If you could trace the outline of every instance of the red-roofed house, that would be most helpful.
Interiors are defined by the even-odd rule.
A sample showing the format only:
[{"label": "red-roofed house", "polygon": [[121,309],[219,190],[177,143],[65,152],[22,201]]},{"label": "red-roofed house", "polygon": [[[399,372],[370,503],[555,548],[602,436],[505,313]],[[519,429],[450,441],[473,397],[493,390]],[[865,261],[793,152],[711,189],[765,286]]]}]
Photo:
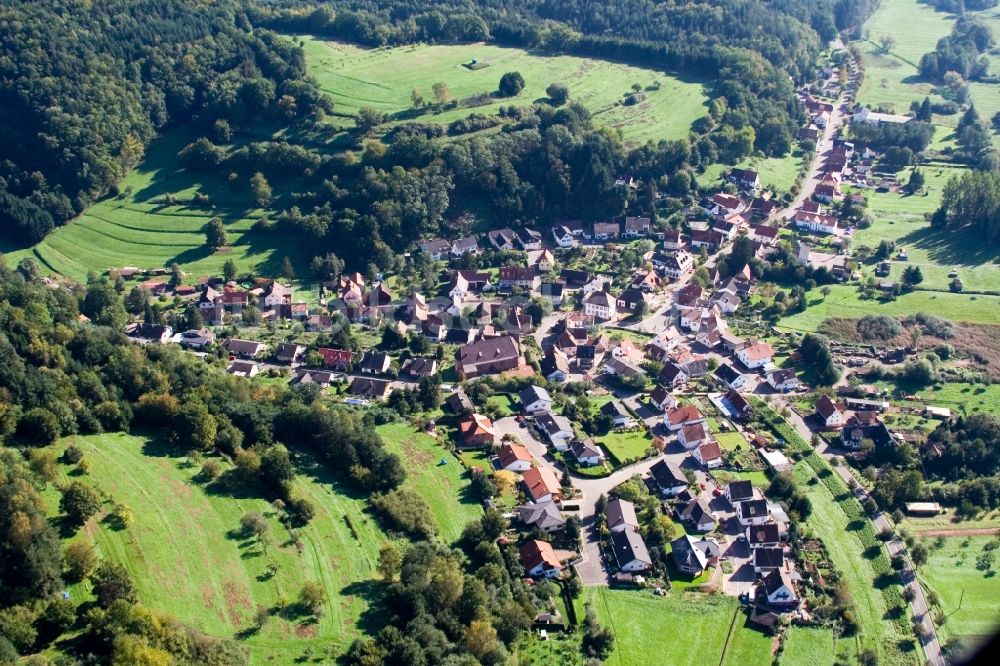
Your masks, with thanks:
[{"label": "red-roofed house", "polygon": [[550,501],[561,502],[562,493],[560,484],[554,473],[547,467],[533,467],[524,472],[522,480],[528,495],[535,503]]},{"label": "red-roofed house", "polygon": [[562,569],[561,564],[551,544],[538,540],[532,540],[525,543],[519,550],[520,559],[527,575],[534,577],[541,577],[552,578],[558,576]]},{"label": "red-roofed house", "polygon": [[774,353],[772,348],[768,343],[762,342],[756,342],[745,347],[736,352],[737,357],[748,369],[756,369],[764,366],[772,362]]},{"label": "red-roofed house", "polygon": [[323,356],[325,366],[329,368],[334,368],[342,370],[348,369],[351,363],[353,356],[352,352],[345,350],[326,348],[318,348],[318,353]]},{"label": "red-roofed house", "polygon": [[461,445],[467,448],[477,448],[495,443],[496,435],[492,422],[486,416],[479,414],[470,414],[462,417],[458,423],[458,434]]},{"label": "red-roofed house", "polygon": [[846,423],[846,418],[843,408],[832,400],[829,396],[821,395],[816,402],[815,408],[817,416],[827,428],[842,428]]},{"label": "red-roofed house", "polygon": [[709,469],[713,469],[722,466],[723,460],[721,448],[718,442],[711,441],[700,446],[695,450],[694,455],[698,462]]},{"label": "red-roofed house", "polygon": [[503,445],[498,452],[498,459],[501,467],[506,470],[516,472],[522,472],[526,471],[532,467],[533,458],[529,450],[523,446],[509,443]]}]

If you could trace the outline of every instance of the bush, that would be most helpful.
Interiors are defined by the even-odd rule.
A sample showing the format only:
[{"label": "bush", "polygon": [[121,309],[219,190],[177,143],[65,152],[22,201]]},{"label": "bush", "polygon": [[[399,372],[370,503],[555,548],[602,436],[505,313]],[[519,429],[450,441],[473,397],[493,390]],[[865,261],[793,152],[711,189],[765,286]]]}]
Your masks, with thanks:
[{"label": "bush", "polygon": [[866,315],[857,322],[857,331],[863,340],[870,341],[886,341],[891,340],[902,334],[902,327],[896,319],[885,315]]},{"label": "bush", "polygon": [[430,538],[437,532],[428,506],[421,496],[410,490],[404,489],[397,489],[384,494],[377,494],[372,496],[371,501],[372,508],[393,528],[419,538]]}]

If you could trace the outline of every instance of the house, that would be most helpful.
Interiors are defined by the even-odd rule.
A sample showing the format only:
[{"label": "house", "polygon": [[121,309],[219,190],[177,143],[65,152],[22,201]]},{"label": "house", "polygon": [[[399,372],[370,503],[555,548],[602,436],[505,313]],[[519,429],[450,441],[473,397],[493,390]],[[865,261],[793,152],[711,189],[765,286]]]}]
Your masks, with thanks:
[{"label": "house", "polygon": [[663,249],[673,251],[680,250],[683,246],[683,238],[680,230],[674,229],[669,229],[664,232]]},{"label": "house", "polygon": [[866,107],[857,107],[851,117],[853,123],[876,124],[890,123],[897,124],[901,124],[909,122],[913,118],[909,116],[874,112]]},{"label": "house", "polygon": [[170,326],[155,324],[140,323],[134,324],[126,328],[126,334],[130,337],[143,341],[162,344],[169,342],[173,335],[173,330]]},{"label": "house", "polygon": [[303,368],[299,368],[295,370],[295,374],[290,383],[293,384],[300,384],[304,385],[313,384],[323,388],[327,387],[334,381],[334,373],[322,370],[311,370]]},{"label": "house", "polygon": [[780,541],[780,531],[777,523],[767,523],[765,524],[748,526],[745,531],[746,538],[751,548],[764,547],[777,547]]},{"label": "house", "polygon": [[520,367],[522,361],[518,342],[512,336],[502,336],[462,345],[455,353],[455,369],[461,379],[470,379],[485,374],[496,374]]},{"label": "house", "polygon": [[761,220],[766,219],[771,216],[774,211],[778,209],[777,203],[773,200],[769,198],[760,197],[756,197],[751,200],[749,210],[750,216],[752,220]]},{"label": "house", "polygon": [[585,466],[595,466],[603,464],[606,457],[601,449],[590,438],[572,441],[569,447],[570,452],[576,460],[578,464]]},{"label": "house", "polygon": [[737,351],[735,355],[744,366],[752,370],[757,369],[772,363],[774,354],[773,349],[767,342],[756,342]]},{"label": "house", "polygon": [[723,362],[714,371],[713,376],[730,389],[739,390],[745,388],[748,382],[748,377],[740,373],[727,362]]},{"label": "house", "polygon": [[677,431],[678,440],[685,449],[690,451],[704,443],[709,442],[710,436],[703,423],[699,423],[691,425],[685,426]]},{"label": "house", "polygon": [[620,293],[616,300],[617,309],[622,312],[631,313],[636,313],[640,312],[648,305],[649,297],[645,292],[639,289],[631,288],[627,288]]},{"label": "house", "polygon": [[616,308],[616,300],[607,292],[602,290],[594,292],[586,296],[583,301],[585,314],[593,316],[598,319],[605,321],[610,320],[614,315]]},{"label": "house", "polygon": [[195,349],[202,349],[215,341],[215,334],[211,331],[207,329],[200,329],[198,330],[190,330],[186,331],[180,335],[179,344],[183,347]]},{"label": "house", "polygon": [[532,268],[539,272],[548,272],[553,269],[555,262],[554,256],[550,250],[546,249],[534,250],[527,253],[527,264],[529,268]]},{"label": "house", "polygon": [[522,476],[522,482],[525,487],[528,496],[535,503],[550,502],[548,501],[560,502],[562,497],[562,489],[554,473],[548,467],[542,466],[540,467],[533,467],[525,471]]},{"label": "house", "polygon": [[345,371],[350,367],[353,357],[353,353],[346,350],[327,348],[320,347],[317,351],[323,358],[324,367]]},{"label": "house", "polygon": [[519,554],[521,562],[527,575],[534,577],[554,578],[558,576],[562,569],[561,564],[551,544],[538,540],[530,540],[520,547]]},{"label": "house", "polygon": [[500,289],[506,290],[517,288],[533,291],[537,288],[539,279],[533,268],[511,267],[501,267],[498,272],[499,281],[498,285]]},{"label": "house", "polygon": [[703,207],[710,215],[721,219],[733,213],[740,213],[746,210],[746,205],[740,198],[722,193],[717,193],[711,197]]},{"label": "house", "polygon": [[582,290],[585,296],[600,291],[608,291],[614,279],[607,275],[596,275],[589,281],[583,285]]},{"label": "house", "polygon": [[559,531],[565,528],[566,521],[554,502],[546,502],[538,504],[530,504],[518,507],[518,516],[521,522],[528,528],[537,528],[544,532],[549,533]]},{"label": "house", "polygon": [[499,464],[504,470],[515,472],[524,472],[532,467],[534,459],[530,452],[526,447],[515,444],[505,443],[499,450],[497,455]]},{"label": "house", "polygon": [[772,548],[762,547],[752,550],[752,556],[753,566],[755,574],[766,574],[776,569],[782,568],[784,564],[784,557],[782,548]]},{"label": "house", "polygon": [[553,305],[557,309],[561,306],[564,300],[564,293],[565,291],[564,284],[560,282],[542,282],[539,289],[541,296],[548,299]]},{"label": "house", "polygon": [[761,186],[759,175],[756,171],[735,168],[730,171],[728,178],[729,182],[736,184],[741,190],[756,194]]},{"label": "house", "polygon": [[430,255],[431,259],[436,261],[441,259],[451,251],[451,243],[445,240],[439,239],[433,239],[420,243],[420,249]]},{"label": "house", "polygon": [[547,412],[543,412],[536,415],[536,425],[546,436],[555,448],[560,451],[565,451],[568,447],[568,442],[574,437],[574,433],[571,422],[564,416]]},{"label": "house", "polygon": [[651,478],[658,488],[661,494],[668,497],[676,495],[686,489],[688,485],[687,479],[678,465],[672,462],[665,460],[660,460],[650,468]]},{"label": "house", "polygon": [[236,376],[252,378],[259,373],[259,366],[254,362],[242,360],[236,360],[231,362],[227,369],[228,373]]},{"label": "house", "polygon": [[689,253],[682,251],[678,251],[667,257],[663,264],[662,269],[664,276],[673,280],[678,280],[692,271],[694,264],[693,258]]},{"label": "house", "polygon": [[402,366],[401,371],[405,374],[415,378],[434,376],[438,371],[438,363],[436,359],[423,357],[413,357],[406,360]]},{"label": "house", "polygon": [[607,374],[628,378],[637,378],[645,376],[645,371],[641,368],[625,358],[617,358],[613,356],[611,357],[606,357],[604,361],[603,371]]},{"label": "house", "polygon": [[325,315],[312,315],[307,318],[305,325],[306,331],[311,332],[320,332],[329,330],[333,323],[333,318]]},{"label": "house", "polygon": [[821,395],[817,400],[815,406],[815,412],[817,416],[826,428],[833,429],[843,427],[846,423],[846,417],[842,407],[833,401],[829,396]]},{"label": "house", "polygon": [[375,399],[383,399],[387,398],[391,391],[391,383],[386,380],[377,379],[365,377],[354,377],[347,391],[352,395]]},{"label": "house", "polygon": [[646,217],[625,217],[624,234],[627,237],[644,237],[648,235],[650,228],[650,218]]},{"label": "house", "polygon": [[364,374],[384,374],[389,371],[391,364],[391,358],[387,353],[369,351],[365,351],[361,359],[358,364],[358,370]]},{"label": "house", "polygon": [[777,609],[792,609],[798,606],[799,600],[796,594],[793,583],[787,572],[780,568],[770,571],[761,581],[761,587],[768,604]]},{"label": "house", "polygon": [[609,222],[607,223],[594,223],[592,237],[596,240],[606,240],[615,239],[619,237],[621,233],[621,229],[619,223],[615,222]]},{"label": "house", "polygon": [[652,566],[652,561],[646,546],[640,535],[635,530],[626,530],[611,533],[611,549],[614,554],[619,570],[623,572],[637,572],[649,570]]},{"label": "house", "polygon": [[616,400],[611,400],[600,407],[600,413],[610,417],[615,427],[619,427],[627,425],[632,421],[631,415],[620,401]]},{"label": "house", "polygon": [[563,225],[556,225],[552,227],[552,235],[555,242],[560,248],[568,248],[576,246],[578,243],[578,239],[569,228]]},{"label": "house", "polygon": [[529,414],[534,414],[538,412],[550,412],[552,405],[552,399],[547,390],[539,386],[531,385],[522,390],[519,394],[519,399],[524,410]]},{"label": "house", "polygon": [[487,235],[489,241],[491,245],[498,250],[511,250],[515,249],[517,241],[517,237],[513,230],[508,227],[503,229],[489,231]]},{"label": "house", "polygon": [[606,524],[609,531],[614,532],[620,532],[626,530],[638,531],[639,525],[633,502],[615,498],[608,502],[605,511]]},{"label": "house", "polygon": [[681,406],[675,407],[667,410],[664,416],[664,423],[671,432],[676,432],[687,426],[700,424],[704,424],[706,420],[705,416],[693,405],[686,404]]},{"label": "house", "polygon": [[839,188],[836,184],[819,183],[814,189],[813,194],[813,198],[820,202],[831,203],[842,194],[841,193]]},{"label": "house", "polygon": [[722,314],[733,314],[742,304],[742,300],[739,295],[727,289],[725,290],[719,290],[714,293],[709,301],[711,305],[717,308]]},{"label": "house", "polygon": [[229,352],[229,354],[237,357],[247,359],[256,358],[267,349],[267,345],[260,342],[231,338],[229,338],[222,343],[222,347]]},{"label": "house", "polygon": [[466,448],[481,448],[496,442],[496,433],[493,425],[489,418],[480,414],[463,412],[463,416],[458,421],[458,438],[461,445]]},{"label": "house", "polygon": [[542,234],[536,230],[521,227],[515,232],[520,246],[524,251],[541,249],[542,245]]},{"label": "house", "polygon": [[727,403],[730,409],[730,415],[734,418],[738,420],[746,418],[752,414],[753,410],[752,406],[746,398],[738,391],[734,389],[730,389],[723,397],[724,403]]},{"label": "house", "polygon": [[725,235],[714,229],[709,230],[693,230],[691,234],[691,244],[692,248],[697,249],[704,247],[708,251],[712,251],[723,246],[727,240]]},{"label": "house", "polygon": [[685,371],[680,366],[673,362],[669,361],[664,364],[657,379],[658,384],[672,387],[676,387],[684,384],[688,381],[689,377]]},{"label": "house", "polygon": [[476,238],[472,236],[458,239],[452,242],[450,251],[453,256],[461,256],[467,254],[474,254],[478,252],[478,242]]},{"label": "house", "polygon": [[564,352],[555,346],[553,346],[546,350],[545,355],[540,363],[541,374],[549,381],[560,383],[568,381],[571,371],[569,358]]},{"label": "house", "polygon": [[735,506],[737,516],[741,525],[746,526],[759,526],[768,523],[771,519],[771,515],[767,501],[763,499],[753,499],[739,502]]},{"label": "house", "polygon": [[780,231],[778,228],[766,225],[759,225],[753,229],[750,235],[750,239],[764,246],[770,246],[775,244],[778,238]]},{"label": "house", "polygon": [[747,480],[733,481],[726,485],[724,492],[725,496],[734,507],[740,502],[752,500],[754,497],[754,489],[751,481]]},{"label": "house", "polygon": [[844,448],[851,450],[861,450],[864,440],[870,440],[875,448],[883,448],[896,445],[896,441],[886,425],[878,420],[868,423],[858,423],[855,417],[859,414],[874,413],[872,412],[858,412],[841,431],[841,440]]},{"label": "house", "polygon": [[775,391],[786,392],[793,390],[799,386],[801,382],[797,377],[794,369],[791,368],[773,370],[766,375],[766,381]]},{"label": "house", "polygon": [[660,280],[655,270],[638,269],[633,275],[629,286],[631,289],[640,290],[644,292],[649,292],[655,290],[660,284]]},{"label": "house", "polygon": [[675,506],[675,510],[680,520],[695,531],[706,532],[713,530],[715,528],[716,522],[714,514],[706,501],[700,497]]},{"label": "house", "polygon": [[263,301],[265,308],[277,308],[283,305],[290,305],[292,297],[292,287],[283,285],[275,281],[270,283],[263,293]]},{"label": "house", "polygon": [[695,459],[702,465],[709,469],[714,469],[720,467],[724,464],[721,447],[718,442],[710,441],[695,449],[694,454]]},{"label": "house", "polygon": [[282,342],[277,345],[275,349],[275,359],[281,363],[295,364],[306,351],[306,346],[287,342]]},{"label": "house", "polygon": [[686,534],[670,542],[671,554],[678,569],[683,573],[693,576],[699,576],[708,566],[708,558],[704,550],[696,546],[699,541]]},{"label": "house", "polygon": [[814,213],[806,212],[803,207],[794,212],[793,221],[796,226],[801,229],[805,229],[816,233],[835,234],[838,229],[838,219],[836,215],[832,215],[821,213]]},{"label": "house", "polygon": [[474,408],[473,403],[463,391],[459,390],[448,396],[445,401],[445,405],[452,414],[460,415],[472,412]]}]

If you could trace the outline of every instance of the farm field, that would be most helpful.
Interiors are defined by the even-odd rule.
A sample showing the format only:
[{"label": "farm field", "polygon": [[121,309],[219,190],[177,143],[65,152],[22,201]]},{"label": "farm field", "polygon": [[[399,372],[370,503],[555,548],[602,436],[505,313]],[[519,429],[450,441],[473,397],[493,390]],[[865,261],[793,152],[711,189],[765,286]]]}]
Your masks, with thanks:
[{"label": "farm field", "polygon": [[1000,324],[1000,297],[991,295],[980,295],[944,292],[916,291],[901,295],[894,301],[883,302],[876,299],[860,300],[856,285],[832,285],[830,295],[824,298],[817,293],[810,297],[810,306],[803,312],[783,318],[778,325],[778,329],[806,332],[815,332],[826,318],[835,317],[857,319],[867,314],[883,314],[891,316],[905,316],[920,312],[930,313],[950,320],[989,324]]},{"label": "farm field", "polygon": [[926,542],[931,548],[930,560],[917,572],[925,587],[936,592],[941,599],[942,611],[948,618],[941,631],[949,638],[956,638],[964,644],[976,644],[992,635],[1000,624],[996,611],[996,601],[1000,593],[1000,578],[993,572],[988,574],[976,569],[976,560],[982,553],[983,546],[996,539],[988,537],[951,537],[944,540],[944,546],[937,548],[932,546],[931,539]]},{"label": "farm field", "polygon": [[[317,516],[300,530],[303,547],[299,553],[287,540],[286,532],[266,500],[232,494],[193,481],[198,469],[173,456],[154,440],[120,433],[69,438],[54,446],[59,453],[69,441],[80,447],[91,464],[91,473],[82,479],[133,510],[135,524],[122,532],[94,521],[81,533],[93,540],[101,555],[125,566],[135,580],[141,602],[215,637],[230,638],[252,626],[256,607],[275,608],[281,599],[295,599],[304,581],[313,580],[325,586],[329,599],[318,622],[276,611],[261,630],[250,634],[239,643],[248,650],[253,663],[277,662],[290,663],[308,647],[329,649],[334,655],[344,651],[367,623],[379,621],[367,612],[380,591],[373,580],[379,547],[387,540],[383,531],[364,513],[365,501],[339,492],[319,470],[302,470],[295,490],[314,504]],[[241,515],[256,510],[269,519],[273,543],[265,552],[239,534]],[[269,578],[265,571],[269,564],[276,565],[276,573]]]},{"label": "farm field", "polygon": [[[57,273],[82,282],[89,271],[102,272],[115,267],[163,268],[177,262],[184,271],[196,275],[219,274],[226,259],[233,259],[239,270],[278,276],[282,257],[289,256],[301,274],[306,272],[307,251],[303,244],[287,235],[255,231],[251,228],[261,214],[250,201],[248,183],[235,190],[221,177],[195,177],[179,168],[175,154],[192,139],[178,128],[152,144],[142,162],[121,184],[122,198],[107,198],[95,204],[79,217],[54,231],[34,247],[8,253],[8,263],[15,264],[25,257],[33,257],[45,273]],[[226,227],[230,247],[213,253],[205,246],[204,225],[214,216],[221,217]],[[197,193],[210,194],[213,209],[188,205]],[[175,195],[178,205],[168,206],[161,200],[168,193]]]},{"label": "farm field", "polygon": [[833,666],[835,659],[835,648],[833,630],[826,628],[814,628],[792,625],[787,631],[783,650],[778,662],[779,666]]},{"label": "farm field", "polygon": [[[866,74],[858,93],[859,104],[891,107],[896,113],[905,114],[913,100],[920,100],[930,95],[934,101],[941,101],[940,97],[932,94],[934,84],[920,79],[917,67],[920,59],[924,54],[933,50],[938,40],[949,33],[954,22],[953,17],[915,0],[882,0],[880,6],[864,27],[865,40],[854,42],[862,54]],[[889,54],[883,53],[878,41],[885,35],[891,35],[897,42]],[[953,125],[958,121],[958,116],[938,117],[942,123]]]},{"label": "farm field", "polygon": [[838,651],[843,650],[854,652],[861,648],[875,648],[886,663],[897,663],[898,652],[888,651],[899,637],[891,623],[882,619],[887,610],[883,594],[874,587],[875,572],[869,560],[865,558],[863,544],[848,530],[848,517],[837,503],[830,490],[821,482],[809,486],[806,481],[816,475],[805,462],[798,462],[794,469],[794,475],[799,486],[804,489],[812,504],[812,512],[807,522],[810,530],[825,543],[832,563],[841,574],[854,600],[857,618],[860,629],[856,637],[846,637],[838,642]]},{"label": "farm field", "polygon": [[643,666],[649,663],[649,655],[657,655],[657,662],[674,666],[696,666],[720,663],[725,646],[728,630],[738,609],[738,599],[731,597],[693,593],[673,594],[667,597],[656,597],[650,591],[618,590],[598,588],[590,592],[595,611],[602,623],[612,627],[615,633],[616,647],[606,663],[613,666]]},{"label": "farm field", "polygon": [[[408,476],[402,487],[413,489],[428,503],[442,538],[449,542],[456,540],[468,523],[478,519],[482,514],[482,509],[469,492],[469,481],[464,474],[464,470],[452,454],[447,451],[428,435],[417,431],[411,425],[395,423],[378,426],[376,429],[390,451],[399,455],[401,460],[406,461]],[[440,464],[441,459],[448,462],[444,465]]]},{"label": "farm field", "polygon": [[[410,45],[401,47],[373,49],[303,37],[307,66],[322,88],[333,99],[338,123],[353,128],[353,117],[361,107],[371,107],[388,115],[390,123],[408,120],[446,124],[473,114],[495,115],[499,107],[546,99],[545,87],[556,81],[568,85],[572,98],[590,109],[597,123],[621,129],[626,143],[635,144],[686,136],[694,120],[705,114],[707,101],[704,83],[689,78],[681,79],[657,71],[606,61],[570,56],[539,56],[520,49],[499,47],[480,43],[455,45]],[[496,91],[500,77],[508,71],[519,71],[525,79],[525,88],[517,98],[497,98],[482,106],[450,109],[436,114],[429,109],[414,111],[410,95],[415,87],[427,101],[433,102],[432,86],[437,82],[446,82],[453,100]],[[644,90],[646,100],[631,107],[620,104],[635,83],[645,88],[659,81],[659,90]],[[481,66],[478,70],[464,66],[474,60]]]}]

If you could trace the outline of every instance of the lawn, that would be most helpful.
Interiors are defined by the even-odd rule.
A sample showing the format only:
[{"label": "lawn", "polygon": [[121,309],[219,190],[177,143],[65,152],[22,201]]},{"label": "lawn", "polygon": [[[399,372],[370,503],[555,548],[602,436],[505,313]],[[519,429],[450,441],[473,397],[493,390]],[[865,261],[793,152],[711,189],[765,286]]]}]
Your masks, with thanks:
[{"label": "lawn", "polygon": [[652,445],[652,440],[644,429],[632,432],[611,432],[603,437],[595,438],[595,442],[602,446],[609,454],[621,461],[643,457]]},{"label": "lawn", "polygon": [[520,413],[520,408],[511,395],[507,394],[499,394],[488,397],[487,404],[498,410],[498,419]]},{"label": "lawn", "polygon": [[[993,384],[989,385],[949,382],[913,390],[919,401],[928,405],[947,408],[958,414],[971,414],[977,412],[985,412],[995,414],[1000,414],[1000,386]],[[927,428],[932,429],[938,425],[940,421],[928,418]],[[919,419],[911,417],[910,424],[920,426]],[[892,389],[893,384],[885,384]]]},{"label": "lawn", "polygon": [[944,513],[931,517],[905,517],[900,526],[918,535],[922,532],[930,532],[955,531],[973,529],[991,529],[1000,534],[1000,509],[981,513],[972,519],[958,520],[954,508],[947,508]]},{"label": "lawn", "polygon": [[[361,107],[370,107],[386,113],[391,123],[409,120],[446,124],[474,113],[493,116],[501,106],[528,104],[546,99],[545,87],[556,81],[568,85],[572,99],[588,107],[597,123],[619,128],[627,142],[634,144],[686,136],[694,120],[706,114],[707,97],[703,82],[689,78],[680,79],[658,71],[601,60],[571,56],[547,56],[481,43],[450,45],[410,45],[394,48],[366,49],[342,43],[303,38],[308,69],[334,101],[336,122],[345,127],[353,127],[353,117]],[[432,86],[439,81],[447,84],[451,99],[459,100],[496,91],[500,76],[509,71],[521,72],[526,86],[517,98],[492,98],[483,106],[453,108],[436,113],[429,107],[414,111],[410,94],[416,88],[427,102],[433,102]],[[645,100],[629,107],[621,104],[635,83],[642,87]],[[476,60],[479,69],[463,66]],[[659,89],[647,89],[657,81]]]},{"label": "lawn", "polygon": [[[91,523],[82,533],[95,542],[101,556],[123,564],[134,578],[141,602],[215,637],[228,638],[252,625],[257,606],[273,608],[283,599],[295,599],[304,580],[319,581],[330,597],[318,622],[275,613],[260,632],[253,632],[240,642],[249,650],[253,663],[292,663],[307,647],[329,649],[334,655],[343,652],[355,637],[383,620],[370,616],[369,608],[379,595],[379,585],[373,582],[378,552],[387,537],[365,512],[366,500],[352,497],[332,484],[322,471],[301,468],[294,492],[310,500],[317,510],[314,519],[299,531],[302,547],[297,552],[267,501],[203,486],[193,480],[199,468],[185,464],[153,440],[124,434],[106,434],[66,439],[57,448],[70,441],[81,447],[91,464],[91,474],[81,478],[131,508],[135,521],[129,529],[120,532],[102,523]],[[260,512],[269,518],[273,544],[264,552],[238,534],[240,517],[251,510]],[[277,571],[269,578],[265,571],[270,563]]]},{"label": "lawn", "polygon": [[828,628],[814,628],[799,626],[790,626],[787,631],[783,650],[779,662],[780,666],[833,666],[835,657],[835,647],[833,630]]},{"label": "lawn", "polygon": [[673,593],[667,597],[658,597],[647,591],[621,590],[598,588],[591,592],[595,610],[601,622],[611,627],[615,633],[616,648],[607,661],[612,666],[643,666],[650,663],[651,655],[655,655],[655,662],[674,666],[717,664],[721,661],[729,628],[738,610],[738,600],[732,597],[694,593]]},{"label": "lawn", "polygon": [[729,432],[725,433],[720,433],[715,436],[715,438],[723,449],[729,451],[735,450],[739,447],[747,448],[746,447],[748,443],[741,433],[737,432]]},{"label": "lawn", "polygon": [[[919,571],[919,577],[924,585],[938,594],[941,600],[942,610],[947,618],[943,629],[947,637],[974,644],[988,638],[1000,628],[1000,617],[997,612],[997,600],[1000,596],[1000,577],[993,572],[986,574],[976,568],[976,560],[982,553],[983,546],[996,538],[982,537],[952,537],[947,539],[941,548],[932,548],[928,562]],[[926,540],[927,545],[932,547],[932,540]]]},{"label": "lawn", "polygon": [[[866,105],[891,107],[898,113],[907,113],[911,101],[920,100],[929,95],[934,99],[940,101],[932,92],[934,87],[931,82],[922,80],[918,75],[917,65],[924,54],[933,50],[938,40],[949,33],[954,22],[953,17],[916,0],[882,0],[877,10],[864,27],[865,40],[854,43],[861,52],[865,70],[865,76],[858,94],[858,101]],[[897,41],[889,53],[884,53],[878,43],[885,34],[891,36]],[[957,123],[958,116],[950,116],[946,122]]]},{"label": "lawn", "polygon": [[[464,469],[455,458],[430,436],[416,430],[408,424],[393,423],[380,426],[376,428],[389,450],[399,455],[407,469],[407,477],[403,487],[414,489],[428,504],[441,536],[449,542],[457,539],[467,524],[481,517],[482,509],[472,496],[469,489],[469,481]],[[439,463],[445,459],[445,466]]]},{"label": "lawn", "polygon": [[[175,263],[195,277],[220,273],[225,260],[232,258],[239,270],[268,275],[278,275],[282,258],[288,255],[301,275],[307,271],[308,248],[288,234],[255,231],[251,228],[261,214],[250,201],[249,187],[245,184],[234,190],[220,175],[192,175],[179,168],[175,153],[193,138],[178,128],[152,144],[140,165],[121,182],[122,198],[106,198],[88,208],[80,217],[57,229],[32,248],[12,252],[6,257],[11,265],[29,255],[40,264],[42,270],[83,281],[91,270],[100,273],[115,267],[163,268]],[[203,226],[214,216],[221,217],[226,227],[230,246],[214,253],[206,247]],[[197,206],[191,201],[198,192],[210,194],[212,207]],[[167,192],[176,195],[177,205],[167,205],[162,201]],[[280,197],[281,187],[274,182],[276,195]]]},{"label": "lawn", "polygon": [[564,634],[557,632],[549,631],[547,640],[540,640],[537,630],[527,634],[520,643],[517,651],[518,663],[525,664],[558,664],[562,666],[582,666],[585,662],[580,643],[580,634]]},{"label": "lawn", "polygon": [[759,172],[762,184],[766,188],[771,188],[780,193],[789,192],[803,166],[803,155],[801,150],[797,149],[785,157],[748,157],[735,165],[717,164],[710,165],[698,178],[700,185],[710,185],[717,182],[721,183],[722,174],[734,168],[752,169]]},{"label": "lawn", "polygon": [[920,312],[930,313],[954,321],[993,324],[1000,324],[1000,297],[991,295],[980,295],[944,292],[916,291],[904,294],[893,301],[883,302],[876,299],[860,300],[856,285],[832,285],[830,295],[824,298],[816,291],[809,294],[810,306],[803,312],[782,319],[778,327],[785,330],[815,332],[826,318],[836,317],[856,319],[868,314],[883,314],[891,316],[905,316]]},{"label": "lawn", "polygon": [[724,658],[721,663],[725,666],[739,666],[771,663],[772,648],[775,638],[749,625],[745,616],[741,613],[737,615]]}]

